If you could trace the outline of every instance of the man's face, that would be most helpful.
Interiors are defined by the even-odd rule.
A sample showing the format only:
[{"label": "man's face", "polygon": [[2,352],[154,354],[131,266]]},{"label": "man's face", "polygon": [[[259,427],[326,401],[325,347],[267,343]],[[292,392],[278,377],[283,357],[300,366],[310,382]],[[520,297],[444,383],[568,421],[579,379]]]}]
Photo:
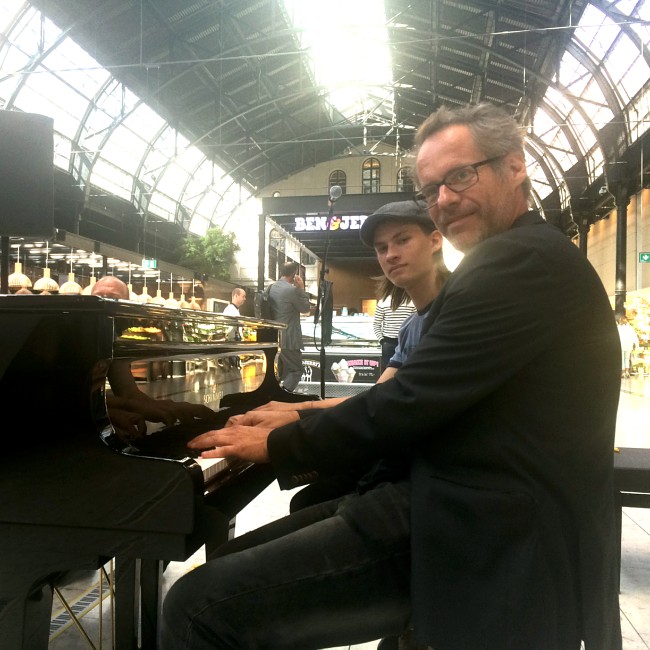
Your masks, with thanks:
[{"label": "man's face", "polygon": [[[455,192],[444,185],[440,187],[437,205],[429,208],[430,215],[440,232],[461,252],[466,252],[488,237],[508,229],[516,218],[529,208],[520,188],[526,177],[525,163],[519,154],[509,153],[499,161],[500,169],[490,164],[478,167],[478,182],[462,192]],[[419,150],[416,162],[417,175],[421,187],[442,182],[451,171],[483,160],[487,157],[474,141],[467,127],[463,125],[453,125],[434,134],[423,143]]]},{"label": "man's face", "polygon": [[246,294],[244,293],[240,293],[235,296],[234,303],[237,308],[241,307],[245,302],[246,300]]},{"label": "man's face", "polygon": [[442,247],[442,238],[439,232],[424,233],[420,226],[415,223],[392,221],[386,221],[376,226],[373,245],[380,265],[385,276],[398,287],[408,290],[423,281],[429,281],[434,268],[433,254]]}]

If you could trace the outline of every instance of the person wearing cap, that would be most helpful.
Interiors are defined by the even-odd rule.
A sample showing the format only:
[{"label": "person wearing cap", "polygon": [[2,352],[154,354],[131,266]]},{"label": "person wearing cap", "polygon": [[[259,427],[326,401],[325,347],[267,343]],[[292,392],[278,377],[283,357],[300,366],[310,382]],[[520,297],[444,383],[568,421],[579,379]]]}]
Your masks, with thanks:
[{"label": "person wearing cap", "polygon": [[255,426],[254,410],[221,430],[208,432],[189,443],[205,457],[234,457],[271,464],[280,486],[288,490],[363,459],[406,453],[409,457],[409,477],[301,510],[226,543],[217,556],[179,579],[168,592],[163,605],[162,650],[233,648],[321,648],[361,643],[411,630],[414,641],[441,650],[621,650],[613,452],[620,384],[620,347],[613,311],[602,282],[582,251],[559,229],[529,207],[532,197],[524,150],[524,131],[505,108],[484,103],[435,110],[415,133],[415,168],[419,193],[440,233],[464,256],[439,293],[425,319],[420,342],[393,378],[333,407],[282,426]]},{"label": "person wearing cap", "polygon": [[[373,328],[375,335],[381,346],[381,367],[382,371],[387,368],[397,346],[400,327],[416,308],[406,293],[393,291],[391,287],[382,282],[378,291],[380,299],[376,307],[373,319]],[[381,207],[372,215],[364,221],[360,233],[362,241],[372,248],[372,237],[376,226],[388,212],[398,212],[402,211],[408,214],[414,204],[411,200],[406,202],[395,202]],[[432,223],[427,214],[425,205],[424,217]],[[413,206],[417,209],[417,205]]]}]

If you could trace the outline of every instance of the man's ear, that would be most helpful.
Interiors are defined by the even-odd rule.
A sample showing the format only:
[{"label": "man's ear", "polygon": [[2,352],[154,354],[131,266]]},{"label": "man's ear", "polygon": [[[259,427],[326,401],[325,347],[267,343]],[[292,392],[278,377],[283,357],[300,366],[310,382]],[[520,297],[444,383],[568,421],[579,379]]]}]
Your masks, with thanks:
[{"label": "man's ear", "polygon": [[524,158],[519,154],[515,152],[508,153],[504,161],[506,168],[513,176],[516,180],[520,181],[520,184],[524,182],[527,176],[526,164]]},{"label": "man's ear", "polygon": [[443,244],[443,236],[438,230],[434,230],[430,232],[430,237],[434,248],[434,252],[435,252],[441,249]]}]

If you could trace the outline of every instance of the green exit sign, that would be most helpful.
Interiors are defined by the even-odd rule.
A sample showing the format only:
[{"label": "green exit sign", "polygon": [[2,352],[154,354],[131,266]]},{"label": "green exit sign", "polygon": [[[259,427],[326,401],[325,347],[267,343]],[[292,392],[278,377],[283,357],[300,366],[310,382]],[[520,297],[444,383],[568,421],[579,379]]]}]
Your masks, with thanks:
[{"label": "green exit sign", "polygon": [[142,261],[142,267],[146,269],[156,269],[157,267],[157,260],[155,259],[147,259],[145,257]]},{"label": "green exit sign", "polygon": [[639,254],[639,263],[650,263],[650,252],[642,252],[640,253]]}]

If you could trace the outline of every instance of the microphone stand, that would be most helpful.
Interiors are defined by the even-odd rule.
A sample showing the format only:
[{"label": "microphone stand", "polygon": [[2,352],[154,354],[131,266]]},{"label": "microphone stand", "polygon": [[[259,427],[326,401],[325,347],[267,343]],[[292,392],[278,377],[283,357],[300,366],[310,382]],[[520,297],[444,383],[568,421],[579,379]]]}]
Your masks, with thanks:
[{"label": "microphone stand", "polygon": [[320,352],[319,358],[320,364],[320,397],[325,400],[325,375],[326,371],[325,366],[326,362],[325,345],[325,335],[322,316],[325,309],[325,299],[327,290],[325,282],[325,275],[330,271],[326,268],[330,243],[330,232],[335,200],[339,199],[340,193],[337,195],[331,187],[328,203],[328,215],[326,225],[326,240],[325,249],[320,271],[317,302],[314,319],[314,324],[317,325],[320,316],[321,323]]}]

